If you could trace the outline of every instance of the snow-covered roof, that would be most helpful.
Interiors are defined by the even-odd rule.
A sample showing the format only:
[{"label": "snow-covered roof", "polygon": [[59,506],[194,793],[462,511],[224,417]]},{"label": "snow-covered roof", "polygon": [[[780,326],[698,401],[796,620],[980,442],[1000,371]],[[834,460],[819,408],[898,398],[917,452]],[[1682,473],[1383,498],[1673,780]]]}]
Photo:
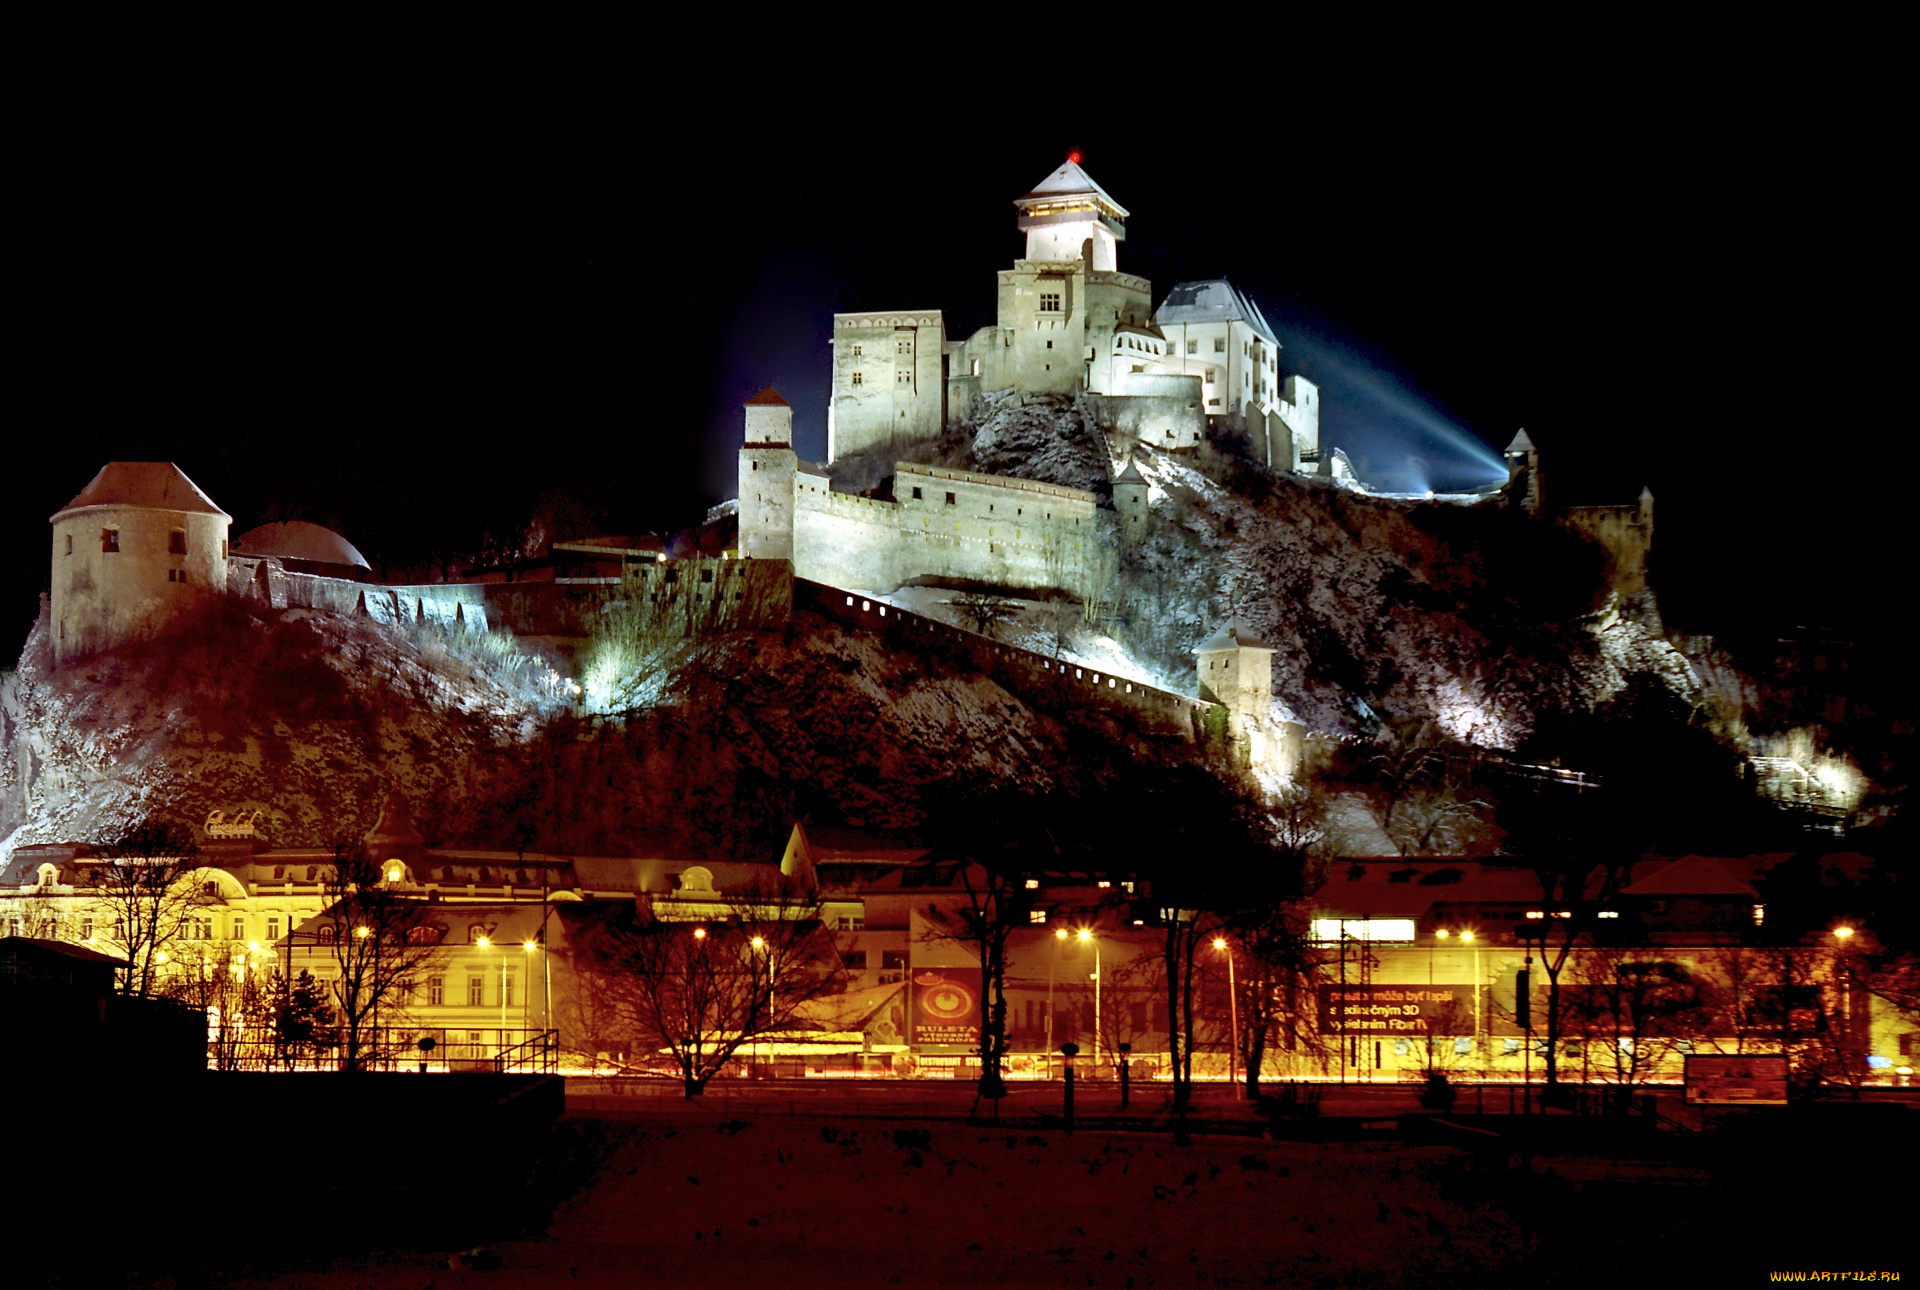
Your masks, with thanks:
[{"label": "snow-covered roof", "polygon": [[234,539],[230,545],[235,553],[370,568],[369,562],[350,542],[334,531],[314,523],[299,520],[271,523],[254,528]]},{"label": "snow-covered roof", "polygon": [[1279,343],[1272,329],[1255,303],[1225,279],[1175,283],[1153,316],[1157,326],[1241,321],[1246,323],[1264,340],[1277,347]]},{"label": "snow-covered roof", "polygon": [[1123,220],[1130,214],[1122,207],[1073,160],[1068,160],[1048,176],[1029,193],[1016,200],[1016,205],[1056,200],[1065,197],[1088,195],[1109,208],[1109,213]]},{"label": "snow-covered roof", "polygon": [[1194,649],[1194,654],[1244,648],[1257,649],[1272,653],[1274,648],[1265,645],[1236,621],[1230,621],[1218,631]]},{"label": "snow-covered roof", "polygon": [[1504,452],[1510,454],[1538,451],[1523,427],[1517,433]]},{"label": "snow-covered roof", "polygon": [[128,506],[213,515],[231,519],[172,462],[110,462],[100,470],[86,488],[51,518],[55,520],[68,512],[87,507],[109,505]]}]

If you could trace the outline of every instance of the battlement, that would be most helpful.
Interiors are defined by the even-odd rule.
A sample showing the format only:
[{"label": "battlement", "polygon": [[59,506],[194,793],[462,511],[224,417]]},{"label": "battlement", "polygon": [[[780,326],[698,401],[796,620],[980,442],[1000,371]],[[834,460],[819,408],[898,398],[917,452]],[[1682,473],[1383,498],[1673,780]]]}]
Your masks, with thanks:
[{"label": "battlement", "polygon": [[1021,479],[911,463],[896,463],[896,476],[910,475],[955,481],[1081,502],[1090,507],[1098,501],[1094,493],[1068,487]]}]

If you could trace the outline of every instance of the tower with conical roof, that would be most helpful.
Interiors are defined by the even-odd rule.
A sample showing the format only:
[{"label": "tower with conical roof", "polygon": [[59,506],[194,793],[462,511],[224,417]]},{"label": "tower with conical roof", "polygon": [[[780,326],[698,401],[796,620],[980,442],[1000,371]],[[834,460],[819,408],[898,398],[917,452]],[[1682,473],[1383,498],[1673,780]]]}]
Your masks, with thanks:
[{"label": "tower with conical roof", "polygon": [[1124,470],[1112,480],[1112,497],[1119,520],[1120,533],[1123,541],[1129,545],[1137,543],[1145,535],[1148,518],[1148,484],[1130,454]]},{"label": "tower with conical roof", "polygon": [[745,436],[739,459],[738,548],[741,557],[792,561],[794,489],[798,460],[792,446],[792,407],[771,385],[750,398],[745,405]]},{"label": "tower with conical roof", "polygon": [[1027,237],[1026,259],[1037,261],[1083,261],[1090,270],[1117,271],[1117,244],[1125,239],[1124,222],[1129,213],[1080,167],[1075,153],[1031,191],[1015,201],[1019,228]]},{"label": "tower with conical roof", "polygon": [[1517,433],[1506,449],[1504,455],[1508,470],[1508,486],[1510,503],[1516,505],[1533,515],[1540,515],[1543,505],[1543,494],[1537,448],[1523,427]]},{"label": "tower with conical roof", "polygon": [[65,507],[51,517],[53,541],[50,607],[54,664],[107,648],[159,626],[194,597],[226,589],[227,545],[231,519],[172,462],[111,462]]}]

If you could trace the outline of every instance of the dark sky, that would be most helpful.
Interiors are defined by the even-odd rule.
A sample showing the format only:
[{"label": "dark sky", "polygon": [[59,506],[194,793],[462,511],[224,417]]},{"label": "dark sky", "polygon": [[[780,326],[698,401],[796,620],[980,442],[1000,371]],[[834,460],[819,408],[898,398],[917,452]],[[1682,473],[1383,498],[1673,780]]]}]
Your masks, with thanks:
[{"label": "dark sky", "polygon": [[1011,203],[1076,147],[1089,171],[1132,212],[1121,267],[1153,279],[1156,302],[1180,278],[1226,275],[1257,298],[1281,335],[1284,363],[1326,386],[1328,440],[1382,468],[1417,452],[1435,471],[1482,472],[1467,444],[1500,447],[1523,424],[1543,448],[1562,495],[1653,490],[1659,499],[1655,581],[1673,626],[1723,632],[1821,621],[1870,630],[1894,620],[1905,594],[1912,414],[1889,416],[1879,391],[1895,369],[1881,292],[1894,273],[1890,163],[1871,143],[1869,91],[1795,100],[1762,75],[1676,82],[1651,66],[1621,81],[1368,84],[1314,110],[1292,97],[1264,131],[1199,130],[1203,109],[1086,110],[1053,125],[1023,126],[1021,114],[926,102],[885,127],[799,86],[761,100],[669,94],[643,68],[443,78],[417,73],[183,78],[132,92],[74,83],[43,105],[8,175],[16,232],[6,270],[8,438],[24,446],[5,483],[12,562],[0,584],[0,636],[22,637],[47,578],[47,519],[109,458],[172,458],[246,528],[272,517],[328,522],[395,573],[517,533],[536,510],[612,532],[681,527],[729,490],[743,398],[772,381],[796,404],[802,452],[822,453],[830,312],[861,307],[943,308],[953,337],[992,320],[994,272],[1020,252]]}]

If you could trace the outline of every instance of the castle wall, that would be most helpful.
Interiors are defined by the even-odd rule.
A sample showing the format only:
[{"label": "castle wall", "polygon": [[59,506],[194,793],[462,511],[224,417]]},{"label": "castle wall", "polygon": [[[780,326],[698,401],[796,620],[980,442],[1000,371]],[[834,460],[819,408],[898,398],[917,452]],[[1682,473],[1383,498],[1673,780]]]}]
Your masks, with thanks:
[{"label": "castle wall", "polygon": [[1139,374],[1128,373],[1119,393],[1089,395],[1096,421],[1126,439],[1163,448],[1185,448],[1197,446],[1203,439],[1207,421],[1201,397],[1201,382],[1197,376]]},{"label": "castle wall", "polygon": [[1095,498],[1088,492],[1034,482],[904,463],[896,467],[893,502],[833,492],[824,476],[802,471],[796,481],[794,563],[797,576],[830,585],[885,593],[918,578],[974,581],[1018,588],[1072,587],[1096,540]]},{"label": "castle wall", "polygon": [[1646,591],[1646,562],[1652,539],[1652,520],[1649,505],[1569,507],[1565,513],[1564,522],[1596,541],[1605,550],[1609,585],[1625,601]]},{"label": "castle wall", "polygon": [[743,557],[791,560],[793,552],[793,504],[798,457],[790,448],[749,446],[740,453],[738,489],[738,548]]},{"label": "castle wall", "polygon": [[[195,597],[225,590],[226,545],[230,521],[224,515],[102,504],[63,513],[54,521],[50,605],[55,663],[104,649],[156,628]],[[114,534],[110,552],[105,532]]]},{"label": "castle wall", "polygon": [[829,462],[870,448],[890,449],[937,438],[946,421],[945,350],[944,320],[939,311],[835,314],[829,416]]}]

